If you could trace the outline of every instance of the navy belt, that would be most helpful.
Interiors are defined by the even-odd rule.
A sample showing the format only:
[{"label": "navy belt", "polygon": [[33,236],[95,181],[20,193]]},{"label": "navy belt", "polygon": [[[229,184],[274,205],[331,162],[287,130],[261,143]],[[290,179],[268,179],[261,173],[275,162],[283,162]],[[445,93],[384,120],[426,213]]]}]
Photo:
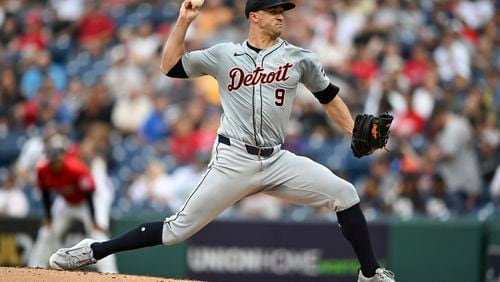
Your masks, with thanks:
[{"label": "navy belt", "polygon": [[[274,148],[262,147],[258,147],[246,144],[245,145],[246,151],[250,154],[254,155],[267,157],[272,155],[274,151]],[[224,136],[219,134],[218,137],[218,142],[229,146],[231,145],[230,139]]]}]

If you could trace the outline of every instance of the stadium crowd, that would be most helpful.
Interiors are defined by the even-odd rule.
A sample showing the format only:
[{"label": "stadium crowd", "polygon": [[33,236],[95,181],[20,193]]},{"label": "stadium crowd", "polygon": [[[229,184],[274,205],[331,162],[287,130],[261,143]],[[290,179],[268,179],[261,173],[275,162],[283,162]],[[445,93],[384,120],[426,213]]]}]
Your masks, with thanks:
[{"label": "stadium crowd", "polygon": [[[342,89],[340,94],[354,114],[388,112],[396,115],[387,149],[361,159],[354,158],[349,148],[350,140],[328,121],[315,98],[303,88],[295,104],[284,147],[322,163],[338,174],[354,182],[362,199],[362,206],[369,221],[389,215],[407,219],[417,216],[445,219],[456,216],[471,216],[483,219],[500,214],[500,2],[487,0],[324,0],[318,1],[294,0],[299,7],[286,13],[287,31],[283,36],[289,42],[312,50],[318,54],[330,79]],[[71,149],[105,180],[100,183],[114,192],[113,209],[115,213],[148,211],[175,212],[201,177],[208,163],[221,112],[215,79],[206,77],[194,80],[167,79],[159,70],[161,48],[177,16],[180,0],[5,0],[0,3],[0,54],[1,58],[0,91],[0,214],[14,216],[41,213],[41,202],[35,179],[36,164],[43,156],[44,142],[56,132],[68,135],[74,143]],[[203,48],[224,41],[244,41],[246,20],[243,12],[245,0],[206,0],[202,12],[188,33],[187,50]],[[307,220],[335,216],[308,207],[292,206],[264,194],[244,199],[221,216],[232,218]]]}]

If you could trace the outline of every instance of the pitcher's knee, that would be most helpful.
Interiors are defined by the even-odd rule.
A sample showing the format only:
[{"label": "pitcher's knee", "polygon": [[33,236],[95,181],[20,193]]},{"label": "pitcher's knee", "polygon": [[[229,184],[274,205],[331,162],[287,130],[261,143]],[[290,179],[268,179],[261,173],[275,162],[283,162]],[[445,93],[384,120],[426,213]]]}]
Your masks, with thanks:
[{"label": "pitcher's knee", "polygon": [[185,239],[181,237],[167,236],[164,234],[162,238],[162,243],[167,246],[174,245],[178,244],[184,241]]},{"label": "pitcher's knee", "polygon": [[173,245],[178,244],[184,241],[189,238],[192,234],[188,230],[183,228],[177,227],[171,222],[165,221],[163,226],[162,237],[162,243],[165,245]]},{"label": "pitcher's knee", "polygon": [[354,186],[350,183],[346,181],[342,186],[339,192],[339,195],[337,200],[338,204],[336,208],[336,211],[341,211],[347,209],[360,202],[360,199]]}]

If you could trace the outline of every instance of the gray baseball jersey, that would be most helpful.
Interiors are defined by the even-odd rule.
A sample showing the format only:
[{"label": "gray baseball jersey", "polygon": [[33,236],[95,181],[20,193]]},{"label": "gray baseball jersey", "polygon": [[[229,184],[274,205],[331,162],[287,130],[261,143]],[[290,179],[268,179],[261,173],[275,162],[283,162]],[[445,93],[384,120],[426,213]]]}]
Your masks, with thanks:
[{"label": "gray baseball jersey", "polygon": [[196,77],[209,74],[218,80],[221,101],[224,112],[221,122],[219,133],[228,137],[237,139],[246,143],[261,146],[272,146],[284,143],[285,132],[290,115],[298,83],[302,83],[312,92],[317,92],[325,89],[330,83],[324,72],[316,55],[310,51],[297,47],[279,38],[275,45],[257,53],[247,45],[247,41],[239,44],[231,43],[222,43],[205,50],[189,52],[181,60],[188,77]]},{"label": "gray baseball jersey", "polygon": [[182,65],[186,74],[190,77],[210,75],[218,79],[221,101],[224,113],[221,119],[218,141],[214,145],[211,161],[205,174],[179,211],[164,221],[162,238],[164,244],[169,245],[183,241],[195,233],[228,207],[246,196],[261,192],[295,203],[328,208],[333,211],[342,211],[358,203],[359,198],[352,184],[338,177],[327,168],[305,157],[299,156],[280,148],[284,141],[287,124],[298,84],[303,83],[312,93],[324,91],[330,84],[315,54],[279,39],[275,45],[257,52],[248,46],[246,41],[240,44],[229,43],[219,44],[208,49],[186,53],[182,58]]}]

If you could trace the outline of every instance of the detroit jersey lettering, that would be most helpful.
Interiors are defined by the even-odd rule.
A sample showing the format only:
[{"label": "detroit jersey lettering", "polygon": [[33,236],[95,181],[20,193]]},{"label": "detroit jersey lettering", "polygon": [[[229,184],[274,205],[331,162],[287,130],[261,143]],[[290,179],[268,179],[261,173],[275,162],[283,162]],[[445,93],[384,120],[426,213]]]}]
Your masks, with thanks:
[{"label": "detroit jersey lettering", "polygon": [[221,119],[221,124],[218,133],[245,143],[260,146],[274,146],[284,143],[287,124],[290,116],[298,84],[302,83],[312,92],[317,92],[325,89],[331,83],[322,70],[319,60],[315,54],[305,49],[297,47],[283,40],[278,38],[277,43],[270,47],[257,52],[249,47],[246,40],[242,43],[221,43],[210,48],[186,53],[181,60],[187,75],[191,77],[210,75],[217,79],[219,83],[219,92],[224,113]]}]

